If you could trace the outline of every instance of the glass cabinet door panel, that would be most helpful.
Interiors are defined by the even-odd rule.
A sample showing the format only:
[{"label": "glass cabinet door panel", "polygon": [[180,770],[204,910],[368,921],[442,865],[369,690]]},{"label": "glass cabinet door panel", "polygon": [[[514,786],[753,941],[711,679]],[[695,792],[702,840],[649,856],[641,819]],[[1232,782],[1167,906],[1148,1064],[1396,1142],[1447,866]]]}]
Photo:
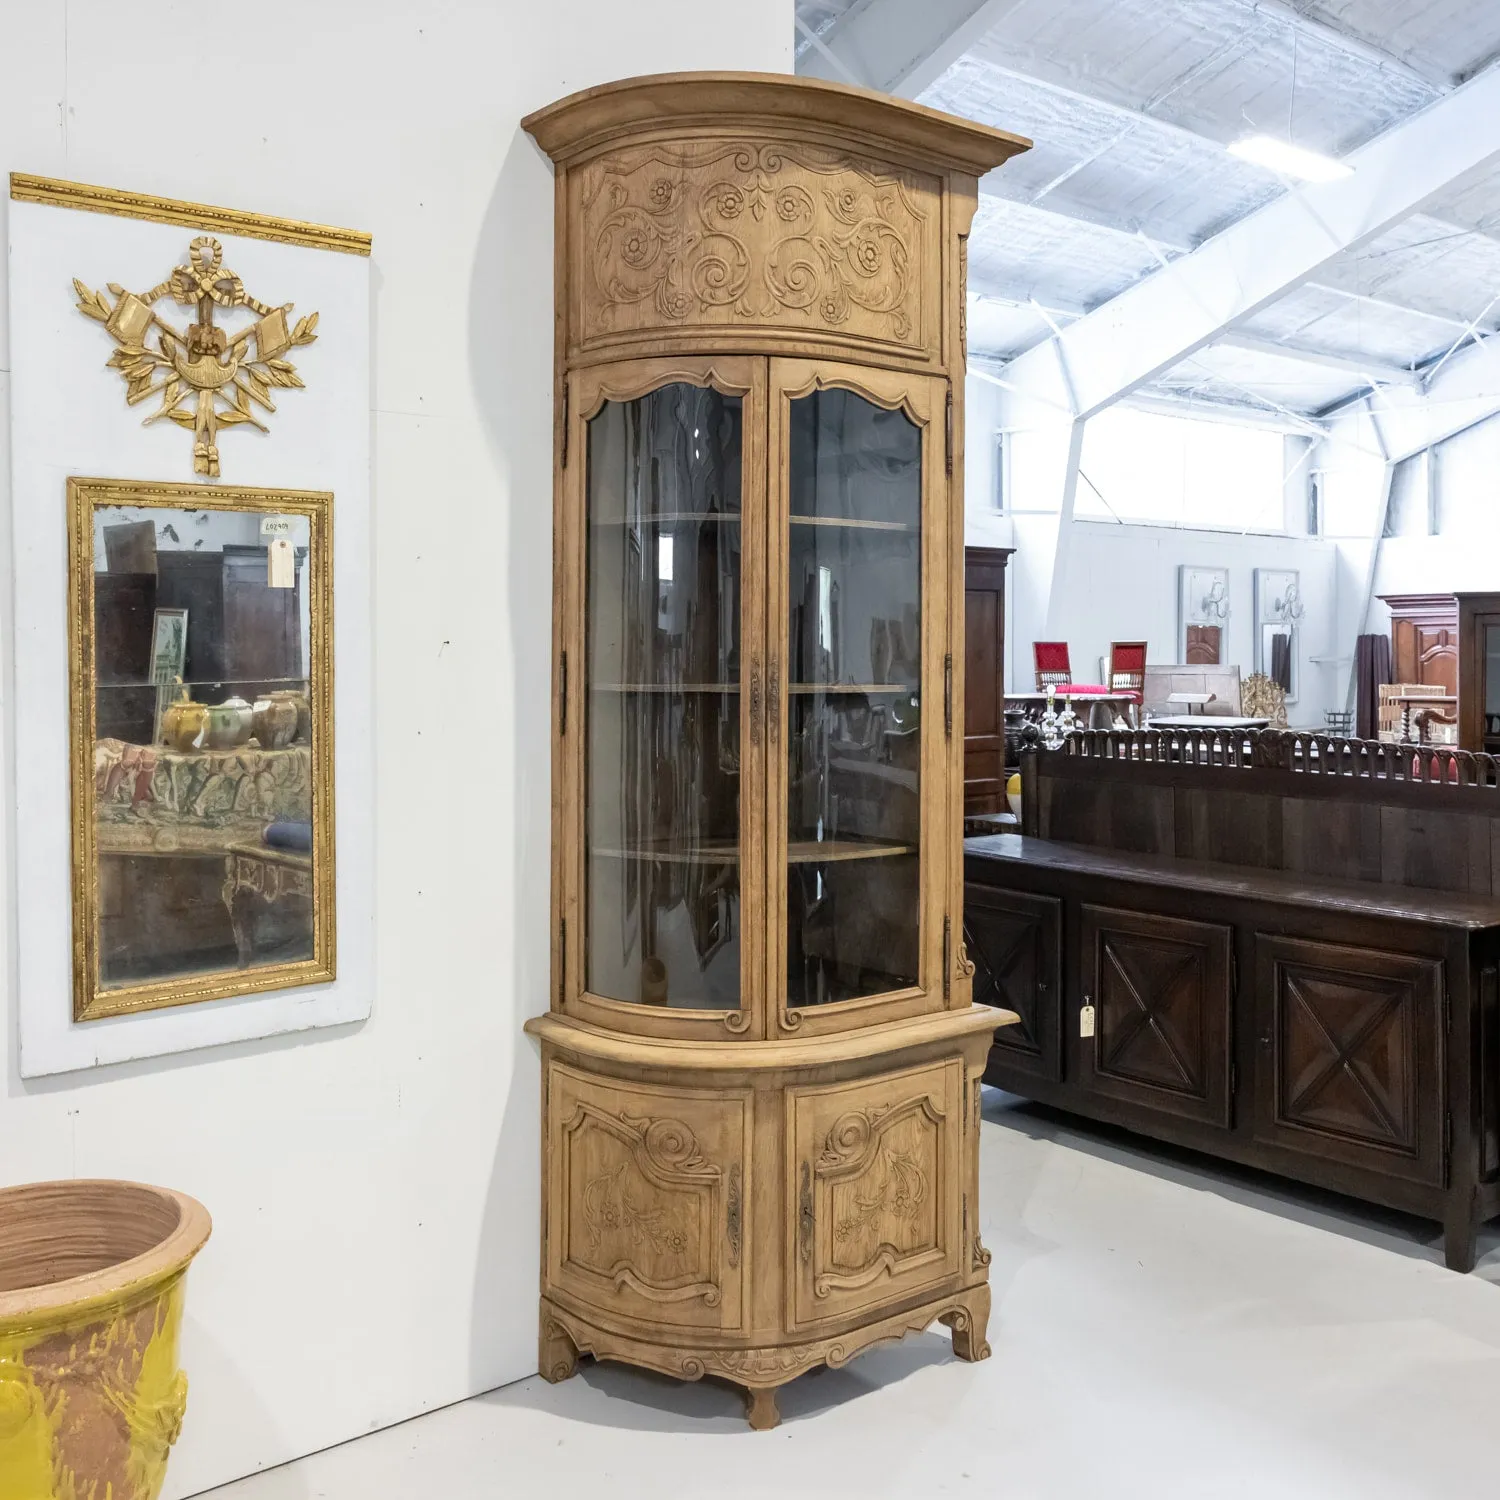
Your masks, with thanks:
[{"label": "glass cabinet door panel", "polygon": [[909,988],[919,983],[922,615],[922,430],[902,411],[885,409],[850,391],[829,388],[790,401],[788,437],[788,591],[787,902],[788,1006],[798,1008]]},{"label": "glass cabinet door panel", "polygon": [[742,399],[676,382],[631,401],[608,401],[587,425],[586,880],[585,986],[590,993],[621,1001],[691,1009],[734,1010],[741,995],[740,765]]}]

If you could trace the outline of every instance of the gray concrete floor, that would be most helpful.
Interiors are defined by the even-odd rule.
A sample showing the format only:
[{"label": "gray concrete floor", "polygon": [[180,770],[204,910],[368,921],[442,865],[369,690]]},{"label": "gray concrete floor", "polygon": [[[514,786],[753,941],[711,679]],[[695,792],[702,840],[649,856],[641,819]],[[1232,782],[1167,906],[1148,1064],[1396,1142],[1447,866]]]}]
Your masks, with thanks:
[{"label": "gray concrete floor", "polygon": [[993,1253],[992,1359],[975,1367],[953,1360],[945,1330],[929,1331],[783,1389],[783,1426],[768,1435],[748,1432],[738,1392],[709,1382],[688,1386],[621,1367],[584,1364],[577,1378],[554,1388],[534,1378],[213,1492],[218,1500],[474,1500],[490,1497],[833,1500],[973,1494],[1020,1500],[1270,1497],[1274,1500],[1401,1500],[1489,1491],[1500,1462],[1500,1239],[1487,1229],[1477,1272],[1465,1278],[1444,1270],[1436,1227],[1143,1143],[986,1091],[982,1165],[984,1238]]}]

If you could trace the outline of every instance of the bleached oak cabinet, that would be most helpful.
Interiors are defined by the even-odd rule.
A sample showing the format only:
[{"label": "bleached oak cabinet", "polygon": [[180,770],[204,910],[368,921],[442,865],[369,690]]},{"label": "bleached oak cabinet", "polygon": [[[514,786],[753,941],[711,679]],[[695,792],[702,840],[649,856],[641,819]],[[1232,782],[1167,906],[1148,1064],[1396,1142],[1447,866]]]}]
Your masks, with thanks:
[{"label": "bleached oak cabinet", "polygon": [[524,122],[556,166],[556,379],[552,1005],[528,1030],[540,1039],[545,1080],[541,1371],[564,1379],[581,1351],[694,1379],[712,1373],[748,1390],[752,1426],[776,1424],[776,1386],[941,1319],[963,1358],[984,1358],[989,1292],[977,1211],[979,1086],[998,1012],[973,1006],[961,938],[964,278],[977,178],[1028,143],[906,102],[789,77],[725,74],[635,79],[570,96]]}]

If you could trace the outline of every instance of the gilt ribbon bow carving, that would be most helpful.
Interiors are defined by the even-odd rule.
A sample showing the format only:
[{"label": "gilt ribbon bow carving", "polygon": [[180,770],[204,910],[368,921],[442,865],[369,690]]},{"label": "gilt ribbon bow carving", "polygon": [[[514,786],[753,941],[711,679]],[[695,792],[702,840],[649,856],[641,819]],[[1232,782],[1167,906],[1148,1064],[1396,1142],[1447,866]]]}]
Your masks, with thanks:
[{"label": "gilt ribbon bow carving", "polygon": [[[115,300],[73,279],[80,313],[102,323],[119,345],[106,364],[121,371],[130,406],[157,396],[162,405],[144,420],[146,426],[164,418],[194,430],[194,473],[219,477],[218,428],[246,423],[268,432],[253,408],[275,412],[272,389],[304,387],[294,364],[283,357],[290,349],[316,342],[317,312],[290,324],[291,302],[273,308],[248,295],[239,276],[224,264],[222,244],[209,235],[192,240],[187,260],[153,289],[138,295],[110,282],[106,290]],[[196,311],[196,320],[181,331],[155,312],[155,305],[166,298]],[[215,324],[215,311],[242,309],[255,315],[254,320],[231,330]]]}]

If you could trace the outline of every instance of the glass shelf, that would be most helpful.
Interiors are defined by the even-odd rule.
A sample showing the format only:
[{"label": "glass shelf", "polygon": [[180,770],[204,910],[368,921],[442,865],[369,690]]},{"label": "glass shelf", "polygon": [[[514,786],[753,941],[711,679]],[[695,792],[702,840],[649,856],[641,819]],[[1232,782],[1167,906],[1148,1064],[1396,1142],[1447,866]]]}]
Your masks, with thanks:
[{"label": "glass shelf", "polygon": [[[888,843],[856,838],[827,841],[805,840],[788,844],[788,860],[789,864],[838,863],[860,860],[895,858],[915,853],[917,845]],[[671,864],[736,864],[740,857],[738,845],[732,841],[708,841],[698,846],[687,848],[648,844],[618,849],[598,847],[591,851],[593,858],[630,860]]]},{"label": "glass shelf", "polygon": [[202,688],[215,688],[253,683],[259,687],[271,687],[279,683],[306,688],[309,680],[305,677],[256,677],[197,679],[179,682],[175,679],[169,682],[160,683],[152,680],[119,680],[98,683],[99,690],[162,688],[176,690],[181,687],[189,689]]},{"label": "glass shelf", "polygon": [[806,695],[819,694],[831,696],[846,695],[883,696],[908,694],[916,696],[920,686],[917,682],[899,683],[840,683],[794,682],[788,685],[788,693],[795,695]]},{"label": "glass shelf", "polygon": [[668,695],[681,693],[704,694],[736,694],[740,691],[738,683],[670,683],[664,684],[634,683],[622,684],[600,683],[591,685],[590,691],[599,693],[628,694],[647,694]]},{"label": "glass shelf", "polygon": [[682,512],[671,512],[628,517],[594,519],[590,524],[595,527],[654,527],[684,524],[702,525],[725,524],[739,524],[742,520],[742,515],[736,512],[708,513]]},{"label": "glass shelf", "polygon": [[883,533],[914,537],[919,534],[919,527],[914,524],[898,521],[870,520],[846,517],[797,515],[788,517],[792,526],[810,526]]}]

